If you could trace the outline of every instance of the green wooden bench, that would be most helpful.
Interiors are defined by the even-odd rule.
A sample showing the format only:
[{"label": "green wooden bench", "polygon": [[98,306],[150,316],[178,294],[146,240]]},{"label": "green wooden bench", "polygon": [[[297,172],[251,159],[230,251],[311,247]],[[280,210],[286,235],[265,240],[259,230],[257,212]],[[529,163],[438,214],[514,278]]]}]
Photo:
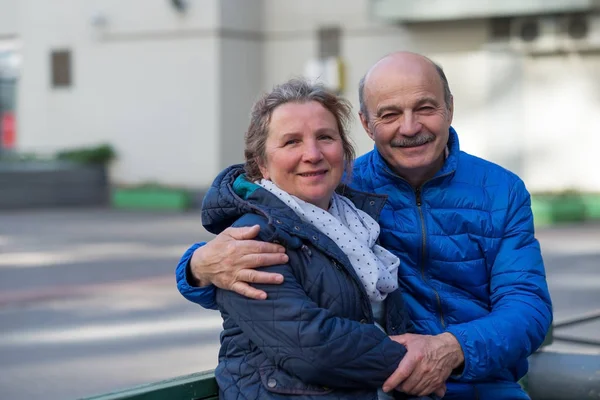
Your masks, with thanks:
[{"label": "green wooden bench", "polygon": [[[530,370],[527,376],[521,382],[533,400],[547,400],[600,399],[600,355],[559,353],[546,351],[542,349],[530,357]],[[213,371],[196,373],[111,393],[88,398],[84,400],[207,400],[218,399],[218,388]],[[553,329],[551,328],[542,348],[553,342]],[[591,318],[586,315],[585,322]]]},{"label": "green wooden bench", "polygon": [[147,384],[124,390],[87,398],[86,400],[214,400],[218,399],[218,387],[214,375],[214,371],[207,371],[183,376],[158,382]]},{"label": "green wooden bench", "polygon": [[[531,357],[531,367],[527,379],[527,388],[532,400],[569,400],[600,399],[600,355],[558,353],[541,351]],[[188,375],[112,393],[92,397],[85,400],[209,400],[218,399],[218,389],[213,371]]]}]

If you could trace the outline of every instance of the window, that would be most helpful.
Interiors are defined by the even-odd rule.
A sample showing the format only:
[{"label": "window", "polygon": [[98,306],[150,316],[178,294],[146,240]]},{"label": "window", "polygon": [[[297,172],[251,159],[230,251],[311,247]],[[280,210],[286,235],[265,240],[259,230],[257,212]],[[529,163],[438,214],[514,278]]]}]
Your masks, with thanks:
[{"label": "window", "polygon": [[331,57],[340,57],[340,45],[341,29],[338,27],[321,27],[318,31],[319,58],[324,59]]},{"label": "window", "polygon": [[52,82],[51,86],[54,88],[61,88],[70,87],[72,84],[72,59],[70,50],[55,50],[51,52],[51,76]]},{"label": "window", "polygon": [[497,18],[491,18],[490,21],[489,31],[491,40],[501,42],[509,40],[511,35],[511,18],[499,17]]}]

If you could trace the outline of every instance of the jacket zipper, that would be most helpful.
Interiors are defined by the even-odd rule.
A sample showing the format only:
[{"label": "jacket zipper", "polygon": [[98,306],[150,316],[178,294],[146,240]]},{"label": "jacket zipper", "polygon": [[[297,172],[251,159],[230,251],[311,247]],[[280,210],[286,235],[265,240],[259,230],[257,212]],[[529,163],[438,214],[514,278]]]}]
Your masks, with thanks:
[{"label": "jacket zipper", "polygon": [[[422,209],[421,190],[422,186],[415,189],[416,201],[416,205],[417,205],[420,217],[422,238],[421,267],[420,269],[422,278],[424,282],[427,282],[425,275],[426,244],[426,234],[424,217]],[[439,294],[433,287],[430,283],[429,285],[433,291],[436,298],[440,317],[440,321],[443,328],[446,327],[441,301]]]},{"label": "jacket zipper", "polygon": [[[421,266],[420,270],[423,281],[432,289],[436,298],[442,327],[445,328],[446,326],[444,319],[443,311],[440,297],[438,292],[426,280],[424,271],[425,267],[426,247],[426,236],[424,216],[422,209],[422,204],[421,195],[422,189],[426,184],[435,179],[441,178],[449,175],[454,171],[450,171],[442,175],[431,178],[423,183],[422,185],[415,189],[416,202],[419,212],[421,227],[422,239]],[[387,168],[383,168],[385,172],[394,177],[401,180],[412,187],[405,179],[394,173]]]}]

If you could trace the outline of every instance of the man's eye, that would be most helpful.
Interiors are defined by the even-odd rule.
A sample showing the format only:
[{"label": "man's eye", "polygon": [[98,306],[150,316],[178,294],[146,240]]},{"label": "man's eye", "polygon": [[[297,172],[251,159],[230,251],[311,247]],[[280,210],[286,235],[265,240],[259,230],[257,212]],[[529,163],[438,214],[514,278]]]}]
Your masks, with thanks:
[{"label": "man's eye", "polygon": [[393,113],[389,113],[382,115],[381,119],[388,119],[393,117],[397,114]]},{"label": "man's eye", "polygon": [[425,106],[418,109],[421,111],[433,111],[434,109],[434,107],[430,106]]}]

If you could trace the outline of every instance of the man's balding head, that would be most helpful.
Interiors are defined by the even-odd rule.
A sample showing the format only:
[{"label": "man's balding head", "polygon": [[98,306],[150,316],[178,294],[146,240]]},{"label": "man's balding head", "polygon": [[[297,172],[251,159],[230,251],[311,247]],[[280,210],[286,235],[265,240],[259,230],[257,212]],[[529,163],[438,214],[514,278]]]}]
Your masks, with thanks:
[{"label": "man's balding head", "polygon": [[384,57],[374,64],[359,81],[359,105],[361,114],[368,118],[368,111],[366,106],[365,93],[365,88],[367,80],[372,73],[377,73],[379,69],[400,68],[411,67],[409,66],[424,68],[433,68],[443,88],[444,98],[445,104],[448,109],[452,102],[452,96],[447,78],[441,66],[427,57],[416,53],[408,52],[395,52]]}]

